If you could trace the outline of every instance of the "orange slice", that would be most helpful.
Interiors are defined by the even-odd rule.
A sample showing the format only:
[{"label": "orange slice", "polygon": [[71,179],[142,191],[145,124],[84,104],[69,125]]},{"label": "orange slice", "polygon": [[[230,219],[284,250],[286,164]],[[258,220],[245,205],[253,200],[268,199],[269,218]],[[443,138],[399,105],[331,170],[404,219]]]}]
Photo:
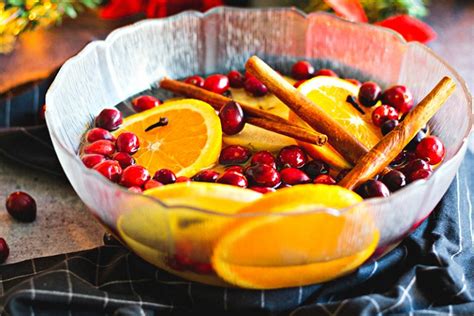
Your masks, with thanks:
[{"label": "orange slice", "polygon": [[[299,91],[306,96],[342,125],[363,144],[370,149],[379,141],[382,135],[377,127],[372,124],[370,109],[363,108],[366,114],[362,114],[346,101],[349,95],[358,96],[359,87],[345,80],[335,77],[319,76],[305,82],[298,87]],[[331,145],[320,146],[316,146],[305,143],[299,144],[303,146],[314,159],[320,159],[324,160],[335,167],[341,169],[346,169],[352,167]],[[289,119],[303,125],[307,125],[293,113],[290,113]]]},{"label": "orange slice", "polygon": [[[193,99],[184,99],[165,103],[152,109],[125,118],[123,124],[120,129],[114,132],[115,137],[125,131],[134,132],[140,139],[140,148],[134,156],[137,164],[144,166],[152,173],[162,168],[170,169],[179,176],[192,176],[202,169],[212,166],[218,159],[222,142],[222,134],[220,121],[214,109],[207,103]],[[167,126],[161,126],[145,132],[146,128],[160,121],[160,118],[167,118],[168,122]]]},{"label": "orange slice", "polygon": [[[379,238],[379,233],[368,211],[356,206],[343,212],[337,210],[359,203],[363,199],[353,192],[337,186],[317,185],[299,185],[264,196],[240,211],[242,217],[231,224],[215,245],[212,260],[213,267],[220,277],[230,283],[244,288],[269,289],[311,284],[326,281],[351,272],[364,262],[375,251]],[[247,213],[253,213],[252,217]]]}]

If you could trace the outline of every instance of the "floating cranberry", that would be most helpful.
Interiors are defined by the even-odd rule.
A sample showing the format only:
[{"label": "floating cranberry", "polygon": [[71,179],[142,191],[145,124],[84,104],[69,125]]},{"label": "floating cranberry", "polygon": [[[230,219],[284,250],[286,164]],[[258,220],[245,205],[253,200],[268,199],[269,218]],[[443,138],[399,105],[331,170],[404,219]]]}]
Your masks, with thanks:
[{"label": "floating cranberry", "polygon": [[380,181],[374,180],[368,180],[357,188],[356,191],[360,196],[366,199],[368,198],[379,197],[386,197],[390,195],[390,192],[386,185]]},{"label": "floating cranberry", "polygon": [[270,187],[257,186],[253,186],[248,188],[250,189],[257,192],[264,194],[271,193],[276,191],[275,189]]},{"label": "floating cranberry", "polygon": [[132,100],[132,104],[133,108],[136,112],[143,112],[143,111],[151,109],[158,106],[162,103],[160,100],[155,97],[148,95],[143,95],[145,96],[140,96]]},{"label": "floating cranberry", "polygon": [[90,169],[91,168],[92,168],[96,165],[106,160],[106,157],[100,154],[86,154],[81,156],[81,160],[86,167]]},{"label": "floating cranberry", "polygon": [[244,113],[240,104],[234,101],[230,101],[221,108],[219,112],[219,116],[221,123],[222,130],[225,134],[229,135],[233,135],[237,134],[243,130],[245,123]]},{"label": "floating cranberry", "polygon": [[388,89],[382,94],[381,99],[383,103],[393,107],[401,114],[405,114],[409,112],[412,108],[414,104],[413,96],[409,90],[404,86],[400,85],[396,85]]},{"label": "floating cranberry", "polygon": [[164,185],[160,182],[153,179],[149,179],[143,186],[143,189],[146,190],[148,190],[154,188],[163,186]]},{"label": "floating cranberry", "polygon": [[245,176],[241,173],[234,171],[227,171],[219,177],[216,182],[218,183],[227,184],[240,187],[242,188],[246,188],[248,186],[248,182]]},{"label": "floating cranberry", "polygon": [[193,178],[192,177],[193,181],[202,182],[209,182],[211,183],[216,182],[219,176],[219,173],[213,170],[204,170],[196,174]]},{"label": "floating cranberry", "polygon": [[230,166],[225,169],[226,172],[233,171],[244,174],[244,168],[242,166],[238,165],[232,165],[234,166]]},{"label": "floating cranberry", "polygon": [[389,120],[398,120],[399,115],[396,109],[390,106],[386,105],[382,105],[378,107],[372,112],[372,120],[375,125],[379,127],[386,121]]},{"label": "floating cranberry", "polygon": [[98,140],[93,143],[89,144],[84,147],[84,153],[87,154],[99,154],[104,156],[108,156],[112,155],[115,151],[115,147],[114,143],[108,140]]},{"label": "floating cranberry", "polygon": [[327,69],[320,69],[314,74],[315,78],[317,76],[326,76],[335,77],[339,77],[337,73],[336,74],[333,70]]},{"label": "floating cranberry", "polygon": [[115,153],[112,157],[112,159],[118,161],[122,169],[124,169],[128,167],[128,166],[135,165],[135,160],[132,156],[127,153],[123,152],[117,152],[119,153]]},{"label": "floating cranberry", "polygon": [[276,169],[271,166],[264,164],[257,165],[251,166],[246,170],[246,175],[249,181],[253,184],[258,186],[275,187],[279,185],[281,181],[280,175]]},{"label": "floating cranberry", "polygon": [[422,130],[420,130],[408,144],[405,148],[407,150],[411,151],[415,151],[419,143],[426,137],[426,133]]},{"label": "floating cranberry", "polygon": [[215,74],[209,76],[205,79],[203,88],[212,92],[219,94],[221,94],[225,92],[229,89],[229,80],[227,76],[220,74]]},{"label": "floating cranberry", "polygon": [[131,186],[133,187],[128,187],[128,191],[134,192],[137,193],[142,193],[143,191],[141,187],[135,186]]},{"label": "floating cranberry", "polygon": [[308,80],[298,80],[300,81],[295,82],[293,86],[295,87],[293,88],[297,88],[302,84]]},{"label": "floating cranberry", "polygon": [[288,166],[294,168],[301,168],[306,164],[308,159],[306,154],[303,149],[295,145],[291,145],[285,147],[281,149],[278,155],[277,161],[279,166],[282,167]]},{"label": "floating cranberry", "polygon": [[8,245],[5,240],[5,239],[0,237],[0,264],[4,263],[8,257],[9,255],[9,249]]},{"label": "floating cranberry", "polygon": [[250,158],[251,154],[250,150],[248,148],[238,145],[230,145],[222,149],[219,159],[219,163],[224,165],[235,164],[241,164],[245,162]]},{"label": "floating cranberry", "polygon": [[260,81],[256,78],[252,76],[253,77],[249,77],[245,80],[244,85],[245,90],[251,94],[256,97],[260,97],[265,96],[268,92],[268,88]]},{"label": "floating cranberry", "polygon": [[116,130],[122,123],[123,122],[122,115],[117,109],[113,108],[109,109],[106,109],[102,110],[95,120],[95,126],[98,127],[105,129],[109,131]]},{"label": "floating cranberry", "polygon": [[320,160],[314,160],[310,161],[305,165],[304,169],[306,173],[309,177],[313,179],[322,174],[328,174],[330,169],[327,163],[324,162]]},{"label": "floating cranberry", "polygon": [[432,173],[432,171],[423,169],[418,169],[420,170],[413,171],[413,172],[409,174],[408,178],[409,182],[413,182],[417,180],[424,179],[426,179],[430,177]]},{"label": "floating cranberry", "polygon": [[172,184],[176,182],[176,176],[174,172],[168,169],[160,169],[154,174],[153,179],[165,185],[170,184]]},{"label": "floating cranberry", "polygon": [[445,148],[443,144],[439,138],[435,136],[428,136],[419,143],[416,148],[416,153],[417,157],[425,160],[432,165],[436,165],[442,161],[444,157],[446,152]]},{"label": "floating cranberry", "polygon": [[195,75],[187,78],[184,82],[188,84],[190,84],[196,86],[203,89],[205,80],[200,76]]},{"label": "floating cranberry", "polygon": [[192,263],[191,270],[194,272],[200,274],[212,274],[214,271],[212,265],[209,263],[194,263],[193,265]]},{"label": "floating cranberry", "polygon": [[240,72],[236,70],[231,70],[227,75],[227,76],[229,80],[230,87],[235,88],[242,88],[244,85],[245,77]]},{"label": "floating cranberry", "polygon": [[138,151],[140,144],[138,137],[133,133],[129,132],[125,132],[120,134],[117,138],[116,143],[116,147],[118,152],[124,152],[129,154],[132,155]]},{"label": "floating cranberry", "polygon": [[310,177],[304,172],[298,169],[294,168],[285,168],[280,171],[281,180],[286,184],[293,185],[308,183],[312,182],[311,181]]},{"label": "floating cranberry", "polygon": [[381,126],[381,131],[384,136],[388,134],[390,132],[397,126],[399,125],[399,121],[397,120],[386,120]]},{"label": "floating cranberry", "polygon": [[327,174],[322,174],[317,176],[316,176],[314,180],[313,181],[314,184],[322,184],[333,185],[337,183],[335,179],[331,176]]},{"label": "floating cranberry", "polygon": [[102,128],[93,128],[87,132],[86,137],[87,142],[92,143],[99,140],[104,140],[115,141],[115,138],[109,131]]},{"label": "floating cranberry", "polygon": [[270,152],[266,151],[258,151],[260,152],[256,152],[252,157],[251,161],[251,165],[264,164],[266,164],[272,166],[273,168],[277,168],[276,167],[275,157]]},{"label": "floating cranberry", "polygon": [[175,183],[186,183],[191,182],[191,179],[187,177],[183,176],[179,176],[178,178],[177,176]]},{"label": "floating cranberry", "polygon": [[122,173],[122,169],[117,161],[111,160],[107,160],[100,163],[93,167],[94,170],[96,170],[109,180],[113,182],[118,182],[120,179]]},{"label": "floating cranberry", "polygon": [[314,68],[308,61],[299,61],[294,64],[293,64],[291,72],[293,77],[294,78],[298,80],[304,80],[309,79],[314,76],[315,69]]},{"label": "floating cranberry", "polygon": [[416,159],[409,162],[405,165],[400,168],[400,171],[405,174],[409,182],[410,182],[414,181],[418,179],[422,179],[426,178],[430,176],[432,172],[432,169],[429,163],[422,159]]},{"label": "floating cranberry", "polygon": [[344,79],[347,81],[360,88],[362,85],[362,84],[359,80],[353,79]]},{"label": "floating cranberry", "polygon": [[371,107],[373,106],[377,103],[381,96],[382,91],[380,87],[377,83],[368,81],[362,84],[359,90],[358,99],[361,104],[367,107]]},{"label": "floating cranberry", "polygon": [[141,187],[151,178],[150,174],[147,169],[142,166],[138,165],[131,165],[124,169],[121,177],[120,184],[126,187]]},{"label": "floating cranberry", "polygon": [[21,222],[31,222],[35,220],[36,216],[37,208],[35,200],[28,194],[24,192],[18,191],[10,194],[6,201],[6,208],[9,214],[15,219]]},{"label": "floating cranberry", "polygon": [[386,174],[382,176],[381,180],[388,188],[391,192],[394,192],[407,185],[406,177],[403,173],[397,170],[392,170]]}]

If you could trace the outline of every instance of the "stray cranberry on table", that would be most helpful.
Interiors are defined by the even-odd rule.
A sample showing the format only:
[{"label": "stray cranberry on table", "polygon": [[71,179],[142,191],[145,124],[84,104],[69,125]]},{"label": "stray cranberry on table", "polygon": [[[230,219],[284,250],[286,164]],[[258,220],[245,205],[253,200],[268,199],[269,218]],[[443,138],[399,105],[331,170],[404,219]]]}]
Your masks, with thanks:
[{"label": "stray cranberry on table", "polygon": [[8,213],[16,220],[22,222],[33,222],[36,218],[37,208],[35,200],[28,194],[21,191],[11,193],[6,200],[6,208]]},{"label": "stray cranberry on table", "polygon": [[5,239],[0,237],[0,264],[4,263],[8,257],[10,252],[8,245]]}]

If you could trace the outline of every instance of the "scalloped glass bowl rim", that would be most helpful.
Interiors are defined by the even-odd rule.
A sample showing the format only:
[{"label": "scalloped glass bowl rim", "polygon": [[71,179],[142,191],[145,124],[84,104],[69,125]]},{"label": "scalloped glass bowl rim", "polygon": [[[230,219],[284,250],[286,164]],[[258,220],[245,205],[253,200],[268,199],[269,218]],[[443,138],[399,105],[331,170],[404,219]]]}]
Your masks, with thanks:
[{"label": "scalloped glass bowl rim", "polygon": [[[343,23],[368,26],[382,31],[395,36],[404,46],[416,46],[420,47],[433,57],[439,61],[451,71],[460,85],[468,102],[468,106],[471,112],[468,116],[470,129],[465,132],[461,145],[456,150],[452,158],[445,162],[437,169],[442,169],[447,168],[447,164],[450,164],[457,155],[461,154],[461,149],[467,146],[467,141],[474,128],[474,113],[472,107],[472,97],[463,78],[443,59],[439,56],[430,48],[418,42],[408,42],[398,33],[390,29],[374,25],[348,21],[330,13],[322,12],[315,12],[308,14],[298,9],[285,7],[267,8],[238,8],[222,6],[209,10],[204,13],[197,11],[185,11],[169,17],[157,19],[147,19],[136,22],[130,25],[119,28],[113,31],[103,40],[94,41],[88,44],[76,55],[67,60],[62,66],[47,93],[48,95],[57,88],[58,84],[61,80],[67,68],[72,67],[76,61],[87,56],[87,54],[98,46],[105,46],[119,36],[124,33],[136,31],[143,24],[165,23],[189,16],[196,16],[203,18],[226,11],[289,11],[297,14],[306,19],[311,16],[320,15],[326,15]],[[272,213],[272,215],[278,216],[282,215],[287,216],[291,216],[328,211],[335,212],[342,214],[350,210],[365,204],[375,205],[391,203],[391,200],[397,198],[407,190],[413,190],[420,186],[427,185],[435,174],[427,179],[418,180],[412,183],[387,197],[381,198],[372,198],[339,210],[324,208],[318,208],[317,210],[292,213]],[[85,176],[92,176],[98,181],[107,186],[114,185],[116,189],[120,190],[124,193],[132,196],[140,193],[132,192],[116,184],[111,182],[95,171],[84,166],[76,152],[71,152],[58,138],[55,130],[48,128],[52,137],[54,138],[64,152],[72,158],[76,164],[79,164]],[[225,214],[220,212],[189,206],[183,206],[186,208],[198,212],[226,217],[239,217],[244,216],[248,217],[266,215],[269,213],[260,212],[241,214]],[[159,199],[149,195],[142,195],[168,209],[183,207],[178,205],[170,206]],[[45,116],[47,122],[50,114],[46,108]]]}]

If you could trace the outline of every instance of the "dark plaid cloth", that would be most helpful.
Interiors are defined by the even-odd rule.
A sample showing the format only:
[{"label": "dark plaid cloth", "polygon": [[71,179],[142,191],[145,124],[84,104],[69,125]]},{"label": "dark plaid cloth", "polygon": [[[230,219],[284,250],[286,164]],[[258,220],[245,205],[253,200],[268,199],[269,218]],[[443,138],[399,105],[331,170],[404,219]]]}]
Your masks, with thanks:
[{"label": "dark plaid cloth", "polygon": [[350,275],[328,283],[280,290],[261,291],[214,287],[186,281],[155,268],[117,244],[107,245],[96,249],[70,254],[30,260],[12,265],[0,266],[0,305],[5,315],[182,315],[190,314],[249,315],[271,314],[286,315],[474,315],[474,274],[472,194],[474,183],[474,154],[469,152],[448,192],[432,215],[413,233],[391,252],[377,261],[370,261]]}]

